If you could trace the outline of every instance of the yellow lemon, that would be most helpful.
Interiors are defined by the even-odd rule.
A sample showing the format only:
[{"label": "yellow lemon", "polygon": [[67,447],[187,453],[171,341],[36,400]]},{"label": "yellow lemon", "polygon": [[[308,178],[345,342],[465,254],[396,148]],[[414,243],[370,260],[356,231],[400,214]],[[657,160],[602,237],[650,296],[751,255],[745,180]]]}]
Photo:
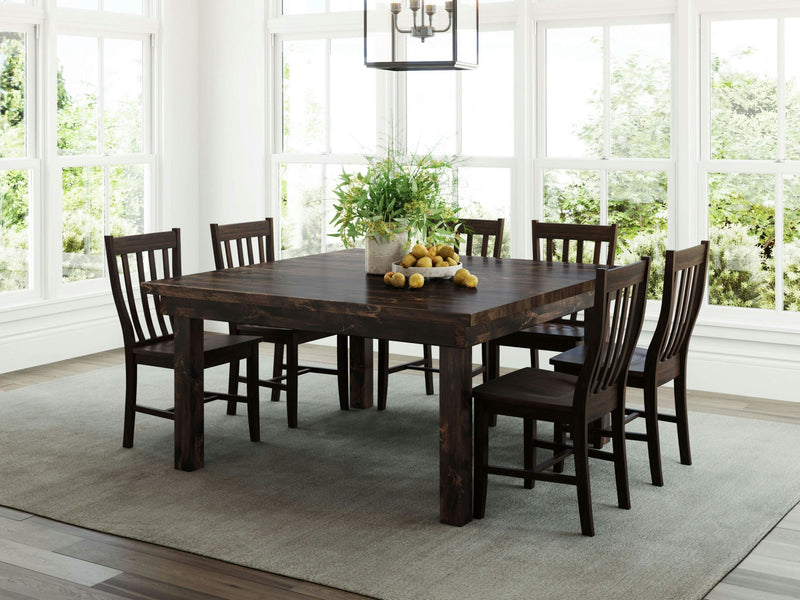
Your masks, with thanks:
[{"label": "yellow lemon", "polygon": [[415,265],[417,260],[413,254],[405,254],[401,260],[401,265],[404,267],[411,267]]},{"label": "yellow lemon", "polygon": [[405,283],[405,277],[401,272],[397,272],[393,274],[391,279],[391,283],[394,287],[399,288],[404,287]]},{"label": "yellow lemon", "polygon": [[460,269],[454,274],[453,279],[454,283],[458,285],[463,285],[466,277],[470,276],[470,272],[465,268]]},{"label": "yellow lemon", "polygon": [[418,267],[423,267],[428,268],[433,266],[432,259],[428,256],[427,255],[422,257],[417,260],[416,265]]},{"label": "yellow lemon", "polygon": [[458,261],[452,258],[453,257],[448,257],[446,260],[447,264],[450,266],[454,266],[458,265]]},{"label": "yellow lemon", "polygon": [[436,264],[436,267],[447,267],[451,266],[446,260],[442,260]]},{"label": "yellow lemon", "polygon": [[455,253],[453,248],[447,245],[443,245],[439,247],[438,252],[439,255],[446,259],[453,256]]},{"label": "yellow lemon", "polygon": [[458,254],[454,253],[451,258],[458,264],[460,262],[460,258]]},{"label": "yellow lemon", "polygon": [[416,244],[411,250],[411,254],[418,259],[426,256],[428,252],[426,247],[421,244]]},{"label": "yellow lemon", "polygon": [[409,288],[419,288],[423,287],[424,283],[424,277],[419,273],[415,273],[410,276],[409,281]]},{"label": "yellow lemon", "polygon": [[441,256],[437,255],[431,258],[432,262],[434,265],[438,265],[440,263],[444,260]]},{"label": "yellow lemon", "polygon": [[383,277],[385,284],[390,285],[391,285],[392,281],[391,281],[394,274],[395,273],[390,271],[386,273],[385,272],[384,279]]},{"label": "yellow lemon", "polygon": [[464,286],[469,288],[473,288],[477,287],[478,283],[478,278],[473,275],[469,275],[465,278],[464,282]]}]

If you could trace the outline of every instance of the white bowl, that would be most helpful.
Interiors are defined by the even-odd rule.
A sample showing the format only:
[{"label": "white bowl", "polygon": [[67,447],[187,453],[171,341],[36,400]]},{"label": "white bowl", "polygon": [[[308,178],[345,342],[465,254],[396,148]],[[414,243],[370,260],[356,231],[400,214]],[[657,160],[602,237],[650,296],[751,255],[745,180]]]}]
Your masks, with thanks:
[{"label": "white bowl", "polygon": [[461,264],[445,267],[404,267],[398,262],[392,262],[392,272],[402,272],[407,278],[414,273],[420,273],[425,279],[446,278],[452,278],[457,271],[462,268]]}]

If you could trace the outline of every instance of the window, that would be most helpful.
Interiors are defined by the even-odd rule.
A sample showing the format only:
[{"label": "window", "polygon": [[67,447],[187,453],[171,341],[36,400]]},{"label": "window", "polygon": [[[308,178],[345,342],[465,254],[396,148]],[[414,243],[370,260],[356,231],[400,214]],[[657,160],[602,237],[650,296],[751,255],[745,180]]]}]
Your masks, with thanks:
[{"label": "window", "polygon": [[709,302],[714,305],[800,312],[800,219],[797,177],[800,172],[800,65],[797,36],[800,31],[800,18],[774,17],[741,19],[709,18],[704,22],[704,118],[701,169],[706,191],[711,259],[709,279]]},{"label": "window", "polygon": [[149,194],[147,184],[152,162],[143,156],[145,140],[144,121],[144,66],[147,62],[146,40],[101,36],[59,35],[57,39],[58,70],[57,75],[57,147],[61,165],[62,217],[62,280],[68,282],[104,277],[103,238],[105,234],[126,235],[144,232],[144,214]]},{"label": "window", "polygon": [[[29,25],[2,26],[3,6],[10,2],[0,3],[0,218],[0,305],[14,305],[34,300],[73,296],[108,288],[106,283],[91,281],[104,278],[103,236],[144,232],[152,227],[153,173],[155,166],[151,123],[152,91],[151,76],[152,52],[151,37],[157,25],[147,17],[150,3],[142,0],[58,0],[44,9],[44,19],[51,23],[49,40],[43,39],[41,11],[14,12],[14,22],[30,19]],[[93,11],[90,27],[74,17],[78,10]],[[37,60],[39,48],[46,48],[49,54]],[[46,80],[47,96],[36,84]],[[38,64],[46,70],[36,73]]]},{"label": "window", "polygon": [[7,296],[6,292],[19,292],[30,290],[34,285],[32,252],[34,247],[32,220],[32,180],[38,180],[40,172],[37,162],[36,134],[34,114],[35,98],[35,50],[33,41],[35,37],[33,27],[7,27],[0,27],[0,296]]},{"label": "window", "polygon": [[293,40],[285,40],[281,42],[280,64],[282,100],[280,107],[281,143],[282,151],[278,167],[280,174],[281,250],[283,258],[321,252],[341,247],[336,238],[330,237],[334,187],[342,170],[355,171],[363,155],[377,152],[376,72],[363,66],[363,38],[349,37]]},{"label": "window", "polygon": [[[539,111],[539,138],[540,158],[536,161],[542,192],[542,218],[547,221],[586,223],[617,223],[619,227],[617,262],[623,264],[637,260],[642,255],[663,256],[667,241],[670,180],[674,171],[671,148],[671,79],[672,25],[668,22],[612,23],[580,27],[542,24],[539,29],[540,100]],[[660,298],[659,282],[651,281],[651,297]],[[653,272],[663,271],[663,264],[654,263]]]}]

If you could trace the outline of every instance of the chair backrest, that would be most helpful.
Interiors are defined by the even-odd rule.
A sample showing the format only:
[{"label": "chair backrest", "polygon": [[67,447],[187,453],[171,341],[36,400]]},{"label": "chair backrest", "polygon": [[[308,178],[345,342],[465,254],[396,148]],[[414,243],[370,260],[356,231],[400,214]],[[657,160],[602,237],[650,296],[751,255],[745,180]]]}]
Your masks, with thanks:
[{"label": "chair backrest", "polygon": [[230,268],[274,261],[274,231],[272,218],[267,218],[263,220],[225,225],[211,224],[211,236],[216,270]]},{"label": "chair backrest", "polygon": [[[533,219],[532,231],[533,259],[551,261],[614,265],[617,237],[617,225],[595,225],[548,223],[542,223]],[[540,250],[544,241],[544,253]]]},{"label": "chair backrest", "polygon": [[575,409],[585,411],[587,403],[594,401],[612,400],[624,391],[629,366],[642,326],[647,296],[650,262],[649,257],[644,257],[641,261],[622,267],[599,269],[596,278],[594,303],[585,328],[586,359],[579,375],[575,398]]},{"label": "chair backrest", "polygon": [[[158,310],[159,299],[157,295],[147,293],[139,287],[139,283],[165,278],[181,276],[180,230],[176,228],[169,231],[119,237],[105,236],[106,255],[113,297],[122,328],[125,348],[172,338],[172,324]],[[122,277],[119,270],[121,264]]]},{"label": "chair backrest", "polygon": [[709,241],[702,241],[699,245],[682,250],[667,250],[666,255],[664,289],[659,319],[648,350],[646,365],[648,370],[679,355],[684,359],[695,323],[702,303],[705,288],[709,254]]},{"label": "chair backrest", "polygon": [[[496,258],[500,258],[502,249],[504,226],[504,218],[499,218],[495,220],[485,219],[461,219],[456,229],[458,243],[455,250],[460,254],[472,256],[476,252],[483,257],[491,256]],[[460,242],[461,233],[466,235],[466,249],[462,250]],[[474,240],[475,236],[481,236],[481,243],[479,249],[474,246]],[[492,244],[492,248],[491,255],[489,253],[490,243]]]}]

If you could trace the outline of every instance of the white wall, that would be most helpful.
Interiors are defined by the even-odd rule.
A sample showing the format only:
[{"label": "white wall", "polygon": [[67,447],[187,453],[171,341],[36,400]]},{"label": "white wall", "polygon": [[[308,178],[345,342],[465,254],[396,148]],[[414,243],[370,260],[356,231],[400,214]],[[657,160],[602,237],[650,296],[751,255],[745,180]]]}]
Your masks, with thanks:
[{"label": "white wall", "polygon": [[[168,0],[163,3],[163,20],[158,42],[163,48],[162,61],[156,68],[162,91],[155,112],[160,115],[162,154],[156,173],[163,200],[163,208],[155,220],[158,229],[182,228],[183,264],[185,272],[197,271],[199,263],[200,232],[198,161],[198,22],[199,8],[196,0]],[[40,302],[0,310],[0,372],[6,372],[122,346],[121,331],[109,290],[86,297]]]},{"label": "white wall", "polygon": [[189,273],[198,270],[200,261],[196,250],[200,244],[199,177],[199,65],[198,60],[199,38],[199,7],[196,0],[168,0],[163,3],[162,60],[162,160],[160,164],[162,208],[158,229],[181,228],[182,257],[183,271]]},{"label": "white wall", "polygon": [[[267,102],[265,92],[265,61],[270,49],[266,47],[264,4],[263,0],[165,0],[161,36],[163,55],[160,79],[162,83],[162,158],[159,173],[163,202],[158,228],[182,227],[184,272],[212,268],[208,223],[242,221],[270,216],[266,193],[268,181],[265,154]],[[690,388],[733,394],[758,396],[800,402],[800,326],[788,330],[783,322],[767,322],[756,326],[739,323],[733,310],[724,318],[702,312],[691,345],[689,381]],[[120,346],[121,334],[108,293],[86,299],[61,301],[0,311],[0,373]],[[508,349],[504,351],[504,366],[518,367],[527,365],[527,353]],[[391,346],[394,352],[418,353],[420,347],[398,343]],[[642,343],[647,341],[655,321],[646,322]]]},{"label": "white wall", "polygon": [[210,223],[227,223],[261,219],[270,216],[267,211],[265,164],[265,19],[263,0],[200,0],[199,5],[199,62],[201,66],[199,78],[199,162],[200,202],[198,211],[200,223],[199,253],[202,270],[214,268],[208,227]]}]

